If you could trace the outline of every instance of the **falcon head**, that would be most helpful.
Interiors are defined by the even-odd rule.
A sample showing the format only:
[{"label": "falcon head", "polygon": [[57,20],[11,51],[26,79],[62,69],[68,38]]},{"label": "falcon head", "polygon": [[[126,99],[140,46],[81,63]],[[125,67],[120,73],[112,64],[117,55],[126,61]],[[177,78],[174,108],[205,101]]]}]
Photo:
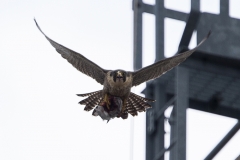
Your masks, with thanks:
[{"label": "falcon head", "polygon": [[115,82],[120,82],[124,83],[125,82],[129,79],[130,75],[129,73],[123,70],[115,70],[110,72],[110,76],[113,80]]}]

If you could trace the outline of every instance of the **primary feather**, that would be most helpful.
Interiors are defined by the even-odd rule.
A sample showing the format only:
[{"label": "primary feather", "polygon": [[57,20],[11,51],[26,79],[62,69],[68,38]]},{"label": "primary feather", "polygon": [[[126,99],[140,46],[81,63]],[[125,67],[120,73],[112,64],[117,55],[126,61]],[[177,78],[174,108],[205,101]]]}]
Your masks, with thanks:
[{"label": "primary feather", "polygon": [[52,40],[47,36],[45,34],[41,29],[38,24],[36,20],[34,19],[35,22],[38,28],[41,32],[51,44],[56,50],[57,52],[61,54],[61,56],[67,60],[70,63],[77,69],[81,72],[91,77],[97,81],[99,83],[103,85],[107,70],[105,70],[103,69],[93,62],[89,60],[82,55],[68,48],[63,46]]}]

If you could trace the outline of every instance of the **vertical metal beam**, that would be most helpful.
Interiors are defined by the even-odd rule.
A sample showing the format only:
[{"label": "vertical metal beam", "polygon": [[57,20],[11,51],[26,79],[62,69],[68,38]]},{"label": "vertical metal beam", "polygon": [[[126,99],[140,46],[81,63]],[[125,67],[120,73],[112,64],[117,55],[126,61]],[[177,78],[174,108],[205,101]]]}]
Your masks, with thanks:
[{"label": "vertical metal beam", "polygon": [[[164,143],[164,137],[165,133],[164,126],[164,116],[161,116],[160,118],[156,120],[155,125],[156,123],[156,128],[154,142],[154,147],[155,151],[154,156],[155,158],[161,151],[165,150]],[[166,97],[167,99],[166,92],[166,85],[159,80],[158,79],[158,83],[154,85],[154,95],[157,100],[154,105],[154,111],[155,115],[163,108],[166,102]],[[160,157],[159,158],[158,160],[164,160],[164,156]]]},{"label": "vertical metal beam", "polygon": [[[147,110],[146,117],[146,160],[152,160],[154,156],[154,139],[155,125],[154,116],[154,112],[153,108],[151,108]],[[154,99],[153,89],[153,85],[149,83],[147,83],[147,88],[146,86],[145,93],[146,97]]]},{"label": "vertical metal beam", "polygon": [[179,45],[179,49],[181,52],[181,47],[187,47],[189,45],[191,38],[193,34],[193,31],[196,29],[197,25],[200,15],[200,5],[199,0],[191,0],[191,12],[189,14],[183,34]]},{"label": "vertical metal beam", "polygon": [[223,15],[223,18],[228,17],[229,17],[229,1],[227,0],[220,0],[220,13],[222,17]]},{"label": "vertical metal beam", "polygon": [[177,139],[177,143],[176,144],[173,148],[174,148],[174,160],[185,160],[186,158],[186,109],[188,108],[189,100],[189,73],[188,69],[180,66],[176,68],[176,77],[175,88],[176,98],[175,113],[176,115],[174,123],[176,125],[175,128],[175,133],[173,133],[175,138]]},{"label": "vertical metal beam", "polygon": [[[164,116],[159,117],[156,121],[155,115],[162,109],[162,108],[166,102],[167,95],[166,94],[166,87],[163,83],[159,84],[149,84],[148,82],[145,92],[146,97],[157,99],[157,101],[156,102],[152,104],[153,108],[147,110],[146,125],[146,160],[152,160],[157,157],[158,160],[164,160],[164,156],[157,156],[161,151],[165,150],[164,145],[164,133],[165,135],[164,128]],[[157,89],[154,88],[156,87]]]},{"label": "vertical metal beam", "polygon": [[215,156],[226,144],[237,132],[240,128],[240,122],[239,120],[236,124],[228,133],[218,144],[209,154],[205,159],[206,160],[212,160]]},{"label": "vertical metal beam", "polygon": [[[156,57],[155,61],[159,61],[159,60],[164,58],[164,9],[165,11],[164,5],[164,1],[162,0],[156,0],[155,3],[155,23],[156,29],[155,27],[156,36],[155,40],[156,46],[155,44],[156,48],[155,53]],[[154,111],[156,115],[164,106],[166,102],[166,86],[162,81],[161,83],[161,79],[157,79],[154,84],[154,91],[155,99],[157,100],[154,105]],[[157,156],[160,152],[165,150],[164,145],[164,137],[165,133],[164,128],[164,116],[161,116],[160,118],[156,120],[156,128],[155,139],[154,143],[155,149],[154,157],[152,158],[157,157]],[[159,158],[158,156],[158,160],[164,160],[164,156],[160,156]]]},{"label": "vertical metal beam", "polygon": [[142,68],[142,11],[143,13],[142,4],[142,0],[133,0],[134,19],[134,52],[134,59],[133,57],[134,63],[133,61],[134,66],[134,70],[138,70],[138,69]]},{"label": "vertical metal beam", "polygon": [[191,10],[191,12],[190,13],[187,21],[186,24],[181,40],[179,46],[179,51],[181,51],[181,47],[185,47],[189,46],[190,41],[194,31],[196,29],[199,17],[200,17],[200,12],[195,10]]},{"label": "vertical metal beam", "polygon": [[201,11],[200,10],[200,0],[191,0],[191,10]]},{"label": "vertical metal beam", "polygon": [[156,43],[155,41],[156,45],[155,45],[156,47],[156,57],[155,61],[158,61],[164,58],[164,10],[165,12],[164,4],[164,0],[156,0],[155,9],[155,21],[156,25],[155,23],[156,29],[155,27],[156,35]]},{"label": "vertical metal beam", "polygon": [[[175,135],[176,131],[176,107],[174,106],[171,113],[169,120],[169,123],[171,127],[170,136],[170,143],[172,143],[175,138],[176,141],[176,133]],[[176,147],[174,147],[174,145],[170,151],[170,160],[174,160],[175,157]]]},{"label": "vertical metal beam", "polygon": [[[156,8],[146,5],[140,0],[133,0],[134,20],[134,70],[138,70],[138,69],[142,68],[142,14],[144,10],[144,5],[148,12],[154,13],[155,10],[156,13],[156,61],[160,60],[160,59],[164,58],[164,21],[163,9],[164,9],[163,1],[156,1]],[[165,149],[164,146],[164,117],[159,118],[155,123],[154,115],[159,112],[164,105],[166,100],[166,92],[163,84],[159,85],[160,84],[154,84],[153,90],[155,98],[159,100],[154,104],[154,108],[147,111],[147,116],[146,127],[147,131],[146,138],[146,159],[153,159],[161,151]],[[159,160],[164,160],[164,157],[160,157]],[[150,11],[151,8],[153,11]]]},{"label": "vertical metal beam", "polygon": [[[188,108],[189,94],[189,73],[187,68],[179,67],[177,67],[175,73],[176,76],[175,87],[176,103],[172,111],[171,118],[170,116],[171,126],[171,143],[176,137],[177,141],[177,142],[175,146],[171,149],[170,154],[170,160],[179,160],[177,159],[185,160],[186,158],[186,109]],[[191,39],[192,34],[197,25],[198,20],[200,15],[200,4],[199,0],[191,0],[191,11],[188,18],[185,29],[184,30],[182,38],[179,45],[179,52],[181,49],[181,47],[188,46]]]}]

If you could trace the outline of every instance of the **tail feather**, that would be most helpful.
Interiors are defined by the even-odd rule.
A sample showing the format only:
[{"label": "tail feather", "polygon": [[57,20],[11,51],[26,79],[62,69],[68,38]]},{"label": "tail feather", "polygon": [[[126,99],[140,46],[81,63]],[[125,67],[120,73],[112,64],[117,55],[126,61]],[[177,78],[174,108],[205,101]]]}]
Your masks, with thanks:
[{"label": "tail feather", "polygon": [[140,112],[145,111],[145,107],[144,107],[146,102],[141,101],[143,100],[138,99],[134,99],[134,106],[136,109],[136,110]]},{"label": "tail feather", "polygon": [[155,100],[143,97],[140,96],[131,92],[130,95],[130,97],[134,97],[142,100],[145,102],[155,102]]},{"label": "tail feather", "polygon": [[78,96],[83,96],[81,97],[89,96],[88,98],[84,99],[78,103],[81,104],[86,105],[84,109],[85,111],[89,111],[93,109],[94,107],[100,103],[103,97],[102,96],[102,90],[94,92],[83,94],[78,94]]},{"label": "tail feather", "polygon": [[86,105],[89,103],[91,103],[97,100],[98,100],[99,97],[97,97],[99,96],[95,94],[88,97],[89,98],[83,99],[83,100],[79,102],[79,104]]},{"label": "tail feather", "polygon": [[151,108],[151,105],[147,103],[148,101],[152,102],[155,100],[153,100],[139,96],[133,93],[130,93],[129,100],[128,98],[127,104],[127,108],[126,106],[128,113],[129,113],[133,116],[137,115],[137,112],[142,112],[144,111],[145,113],[146,109]]},{"label": "tail feather", "polygon": [[134,106],[133,99],[132,101],[131,97],[129,97],[126,108],[128,112],[129,113],[133,116],[134,116],[138,115],[137,111]]},{"label": "tail feather", "polygon": [[98,92],[102,92],[102,90],[97,91],[84,94],[78,94],[76,95],[82,97],[91,96],[98,93]]},{"label": "tail feather", "polygon": [[[126,115],[123,119],[127,118],[128,113],[129,113],[133,116],[137,116],[138,114],[138,112],[144,112],[147,110],[145,109],[151,108],[151,105],[146,102],[154,102],[155,100],[150,99],[142,97],[131,92],[128,98],[128,100],[126,106]],[[91,110],[103,100],[102,90],[101,90],[93,92],[84,94],[77,94],[77,95],[82,97],[89,96],[86,98],[79,102],[80,104],[85,105],[85,106],[84,110],[89,111]]]}]

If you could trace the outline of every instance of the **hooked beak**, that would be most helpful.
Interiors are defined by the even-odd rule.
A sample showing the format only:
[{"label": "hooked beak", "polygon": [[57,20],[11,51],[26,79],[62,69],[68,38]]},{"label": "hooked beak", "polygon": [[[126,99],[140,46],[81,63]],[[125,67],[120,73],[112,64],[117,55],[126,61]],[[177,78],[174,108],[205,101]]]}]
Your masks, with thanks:
[{"label": "hooked beak", "polygon": [[118,71],[117,74],[117,78],[122,78],[123,77],[122,72]]},{"label": "hooked beak", "polygon": [[123,81],[121,82],[125,82],[124,76],[122,72],[121,71],[117,71],[114,77],[114,81],[116,82],[117,81],[118,82]]}]

